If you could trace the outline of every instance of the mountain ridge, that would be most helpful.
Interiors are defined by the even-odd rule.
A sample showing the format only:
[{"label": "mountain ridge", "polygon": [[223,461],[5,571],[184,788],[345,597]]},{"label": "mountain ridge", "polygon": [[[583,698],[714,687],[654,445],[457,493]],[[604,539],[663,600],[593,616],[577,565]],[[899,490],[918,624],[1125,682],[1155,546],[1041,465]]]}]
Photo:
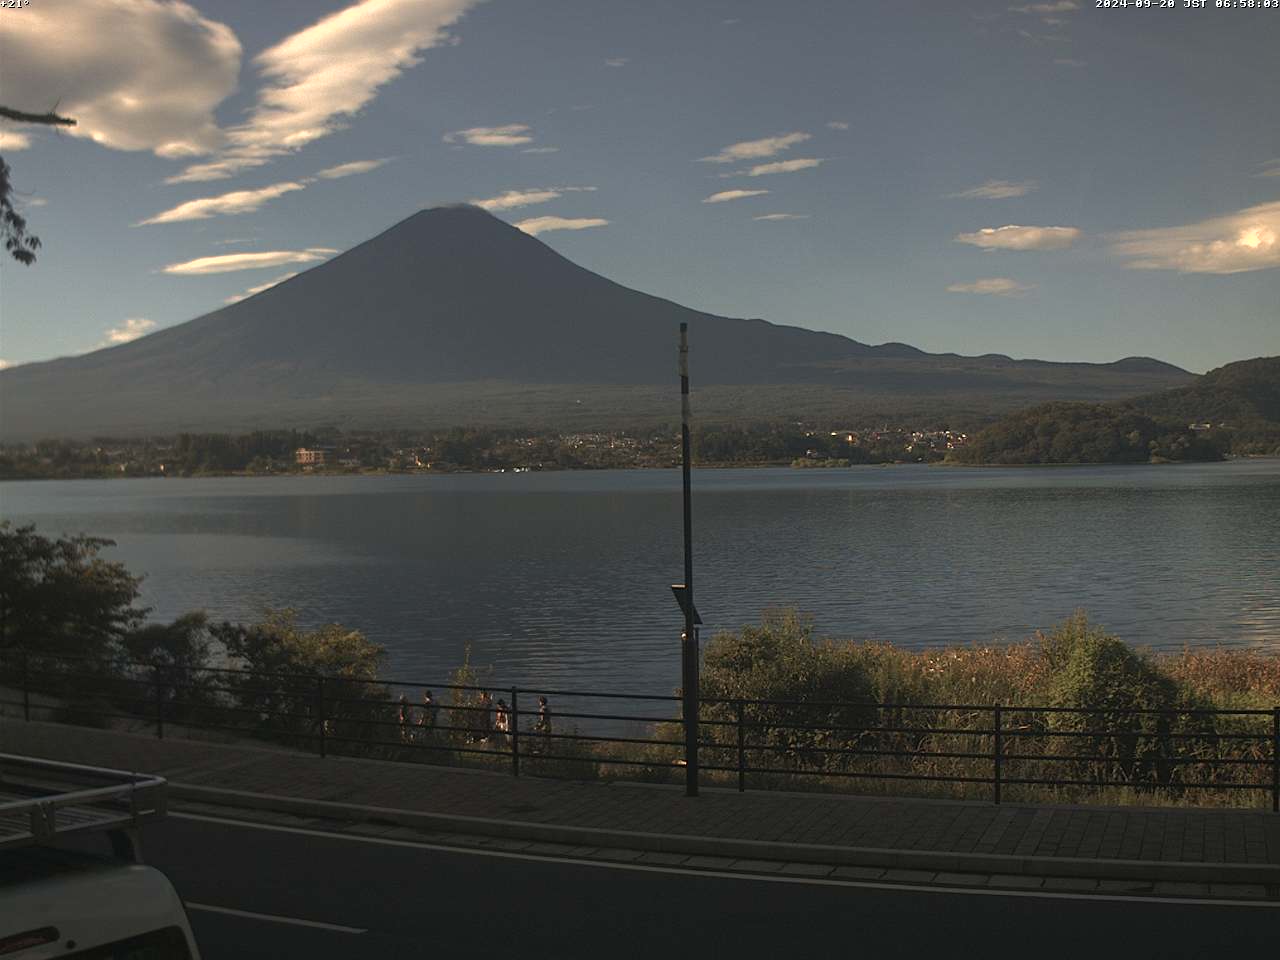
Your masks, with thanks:
[{"label": "mountain ridge", "polygon": [[123,345],[0,371],[0,430],[5,438],[247,428],[275,411],[277,427],[343,421],[378,427],[420,419],[511,421],[533,407],[539,416],[555,417],[572,393],[575,417],[595,409],[602,422],[626,411],[640,419],[668,416],[655,388],[672,380],[677,323],[690,323],[696,389],[722,400],[722,415],[733,417],[731,398],[746,390],[758,394],[739,401],[743,416],[805,412],[776,403],[827,392],[823,403],[906,400],[957,401],[963,409],[994,411],[1028,399],[1115,399],[1194,382],[1192,374],[1151,358],[1127,358],[1107,364],[1066,364],[989,355],[930,354],[897,341],[874,346],[840,335],[749,318],[720,317],[624,286],[576,265],[543,243],[474,206],[457,205],[420,211],[326,262],[250,297]]}]

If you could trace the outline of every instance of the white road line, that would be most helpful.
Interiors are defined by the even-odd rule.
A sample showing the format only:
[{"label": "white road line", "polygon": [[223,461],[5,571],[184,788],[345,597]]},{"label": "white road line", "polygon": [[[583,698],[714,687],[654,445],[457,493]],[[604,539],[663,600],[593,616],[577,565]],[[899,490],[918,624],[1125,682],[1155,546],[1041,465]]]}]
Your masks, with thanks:
[{"label": "white road line", "polygon": [[985,889],[897,883],[744,873],[595,860],[472,848],[347,834],[170,811],[166,817],[214,823],[230,826],[378,845],[430,850],[476,856],[570,864],[601,868],[761,882],[847,887],[895,891],[909,891],[934,894],[1145,903],[1242,907],[1279,909],[1280,901],[1243,900],[1137,895],[1059,892],[1054,891]]},{"label": "white road line", "polygon": [[362,934],[368,931],[364,929],[317,921],[254,912],[231,908],[191,902],[187,901],[184,905],[188,910],[221,914],[250,919],[318,929],[349,934]]}]

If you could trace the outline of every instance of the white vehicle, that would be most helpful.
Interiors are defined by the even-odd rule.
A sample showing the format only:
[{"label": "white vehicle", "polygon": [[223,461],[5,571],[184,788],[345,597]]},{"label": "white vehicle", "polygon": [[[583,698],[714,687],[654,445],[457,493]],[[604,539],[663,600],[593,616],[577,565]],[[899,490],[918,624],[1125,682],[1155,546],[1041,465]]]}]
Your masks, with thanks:
[{"label": "white vehicle", "polygon": [[[167,783],[161,778],[0,754],[0,959],[41,960],[54,957],[87,960],[200,960],[182,902],[163,873],[140,862],[139,829],[144,822],[164,817]],[[102,853],[85,853],[86,840],[100,842]]]}]

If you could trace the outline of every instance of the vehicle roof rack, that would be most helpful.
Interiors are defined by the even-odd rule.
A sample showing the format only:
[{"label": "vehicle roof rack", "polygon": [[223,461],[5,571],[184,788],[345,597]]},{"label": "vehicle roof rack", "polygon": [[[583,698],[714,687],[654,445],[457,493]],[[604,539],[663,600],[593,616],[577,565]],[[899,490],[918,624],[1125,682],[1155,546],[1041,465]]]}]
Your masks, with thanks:
[{"label": "vehicle roof rack", "polygon": [[164,778],[95,767],[0,753],[0,850],[46,843],[71,833],[128,830],[165,815],[168,784]]}]

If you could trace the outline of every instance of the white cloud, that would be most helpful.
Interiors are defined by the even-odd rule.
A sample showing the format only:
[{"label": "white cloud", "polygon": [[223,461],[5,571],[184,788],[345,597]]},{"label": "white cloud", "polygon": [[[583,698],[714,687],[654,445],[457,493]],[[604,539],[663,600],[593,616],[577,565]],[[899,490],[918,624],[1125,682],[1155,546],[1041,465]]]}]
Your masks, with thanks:
[{"label": "white cloud", "polygon": [[952,198],[971,199],[1003,199],[1023,196],[1036,189],[1037,185],[1035,181],[1026,181],[1016,182],[1001,180],[989,180],[981,185],[950,195]]},{"label": "white cloud", "polygon": [[227,304],[232,304],[248,298],[262,292],[298,275],[298,271],[291,271],[262,284],[250,287],[240,294],[229,297],[224,301]]},{"label": "white cloud", "polygon": [[349,162],[324,169],[318,172],[315,176],[325,179],[336,179],[370,172],[379,168],[389,162],[389,158],[378,159]]},{"label": "white cloud", "polygon": [[821,158],[800,158],[789,160],[772,162],[754,166],[745,171],[738,171],[750,177],[755,177],[765,175],[794,172],[818,167],[825,160]]},{"label": "white cloud", "polygon": [[549,154],[559,152],[559,147],[535,147],[522,149],[520,153],[529,154]]},{"label": "white cloud", "polygon": [[841,131],[850,129],[850,123],[846,121],[828,121],[825,125],[828,129],[837,130],[841,130]]},{"label": "white cloud", "polygon": [[105,330],[105,339],[97,346],[105,346],[123,344],[139,338],[151,331],[156,325],[155,321],[148,319],[135,317],[126,319],[122,325]]},{"label": "white cloud", "polygon": [[531,235],[537,235],[544,232],[559,230],[579,230],[593,227],[609,225],[610,221],[600,218],[587,218],[569,219],[553,216],[545,216],[525,220],[513,224],[520,230]]},{"label": "white cloud", "polygon": [[703,199],[701,202],[705,204],[712,204],[725,202],[768,194],[771,191],[765,190],[750,190],[736,189],[716,193]]},{"label": "white cloud", "polygon": [[810,133],[795,132],[751,141],[745,141],[729,145],[716,154],[700,158],[702,162],[726,163],[770,157],[789,149],[794,145],[811,139]]},{"label": "white cloud", "polygon": [[629,62],[629,58],[623,57],[617,58],[609,58],[604,61],[606,66],[617,68],[624,67]]},{"label": "white cloud", "polygon": [[756,221],[783,221],[808,219],[810,215],[804,214],[782,213],[773,213],[755,216],[752,219]]},{"label": "white cloud", "polygon": [[243,270],[268,268],[288,264],[317,262],[339,251],[331,248],[308,248],[300,251],[277,251],[229,254],[199,258],[165,266],[162,272],[169,274],[186,276],[215,274]]},{"label": "white cloud", "polygon": [[212,197],[201,198],[185,202],[142,221],[137,225],[151,225],[205,219],[220,215],[243,214],[257,211],[267,202],[288,193],[305,189],[307,184],[298,182],[283,182],[252,190],[239,190]]},{"label": "white cloud", "polygon": [[448,133],[442,138],[448,143],[455,143],[460,140],[470,145],[485,146],[516,146],[534,141],[529,126],[524,124],[508,124],[495,127],[475,127]]},{"label": "white cloud", "polygon": [[997,295],[1006,296],[1019,294],[1031,290],[1032,286],[1024,285],[1008,278],[983,278],[970,283],[959,283],[950,285],[946,289],[951,292],[985,295]]},{"label": "white cloud", "polygon": [[1138,269],[1165,269],[1188,273],[1230,274],[1280,267],[1280,200],[1255,206],[1230,214],[1183,226],[1122,232],[1113,236],[1112,250],[1121,257],[1130,258],[1127,266]]},{"label": "white cloud", "polygon": [[1078,3],[1073,0],[1055,0],[1055,2],[1046,2],[1020,6],[1010,7],[1010,11],[1043,16],[1072,12],[1079,9]]},{"label": "white cloud", "polygon": [[75,3],[36,3],[0,18],[0,44],[4,60],[4,102],[11,107],[40,113],[57,105],[57,113],[76,119],[76,126],[57,129],[116,150],[150,150],[163,157],[187,157],[209,152],[224,142],[213,116],[214,108],[235,90],[241,62],[241,45],[229,26],[207,19],[188,3],[153,0],[79,0]]},{"label": "white cloud", "polygon": [[482,199],[474,199],[469,202],[491,212],[512,209],[551,201],[560,198],[563,194],[573,192],[594,192],[596,187],[558,187],[554,188],[533,188],[521,190],[509,190],[490,198]]},{"label": "white cloud", "polygon": [[1263,163],[1257,176],[1262,177],[1280,177],[1280,157]]},{"label": "white cloud", "polygon": [[[191,182],[226,178],[244,169],[260,166],[330,134],[375,98],[379,89],[421,61],[421,51],[450,42],[448,31],[478,0],[360,0],[295,33],[253,59],[263,83],[248,119],[226,131],[227,147],[215,161],[193,165],[168,182]],[[118,44],[121,31],[114,23],[106,33],[123,49],[136,56],[131,44]]]},{"label": "white cloud", "polygon": [[1078,228],[1054,226],[1050,227],[1008,225],[995,228],[984,228],[972,233],[962,233],[955,237],[955,241],[971,244],[989,250],[995,249],[1008,250],[1049,250],[1069,247],[1082,234]]},{"label": "white cloud", "polygon": [[24,206],[31,208],[37,208],[46,206],[49,201],[45,198],[37,196],[32,196],[24,202]]},{"label": "white cloud", "polygon": [[10,362],[0,357],[0,371],[13,365]]},{"label": "white cloud", "polygon": [[0,150],[8,152],[14,152],[30,148],[31,139],[27,134],[16,131],[0,129]]}]

